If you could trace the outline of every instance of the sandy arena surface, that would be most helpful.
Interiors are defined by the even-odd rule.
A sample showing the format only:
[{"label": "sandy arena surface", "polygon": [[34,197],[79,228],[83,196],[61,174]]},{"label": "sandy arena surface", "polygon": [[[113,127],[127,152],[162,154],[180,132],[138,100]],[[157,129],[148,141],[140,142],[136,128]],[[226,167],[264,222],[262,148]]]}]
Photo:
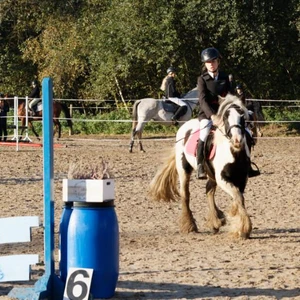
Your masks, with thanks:
[{"label": "sandy arena surface", "polygon": [[[151,201],[147,195],[148,186],[164,156],[173,145],[174,139],[147,138],[144,142],[145,153],[139,153],[136,145],[132,154],[128,152],[128,138],[103,138],[97,137],[92,140],[75,137],[62,139],[61,143],[68,146],[54,149],[55,201],[55,237],[58,241],[58,226],[62,211],[62,179],[67,177],[69,163],[83,160],[92,164],[104,158],[113,169],[116,187],[115,191],[116,197],[115,202],[120,232],[120,274],[114,299],[236,299],[240,300],[253,299],[300,299],[300,154],[300,138],[261,138],[251,155],[261,170],[261,176],[249,179],[245,194],[246,206],[254,225],[250,240],[235,240],[229,237],[225,228],[217,235],[210,234],[205,226],[207,207],[205,196],[205,181],[199,181],[192,175],[191,188],[191,205],[200,233],[184,235],[179,233],[178,221],[181,208],[180,203],[165,204]],[[1,210],[0,217],[27,215],[38,216],[43,220],[43,148],[22,147],[18,153],[13,146],[6,147],[0,146],[1,165],[0,182]],[[39,253],[41,262],[44,262],[43,231],[40,227],[32,230],[33,238],[32,243],[20,244],[0,245],[0,255],[23,253]],[[12,299],[6,296],[13,287],[23,287],[32,284],[44,274],[43,263],[33,267],[32,280],[28,282],[1,283],[0,288],[0,300]],[[218,205],[226,211],[232,200],[218,188],[216,196]]]}]

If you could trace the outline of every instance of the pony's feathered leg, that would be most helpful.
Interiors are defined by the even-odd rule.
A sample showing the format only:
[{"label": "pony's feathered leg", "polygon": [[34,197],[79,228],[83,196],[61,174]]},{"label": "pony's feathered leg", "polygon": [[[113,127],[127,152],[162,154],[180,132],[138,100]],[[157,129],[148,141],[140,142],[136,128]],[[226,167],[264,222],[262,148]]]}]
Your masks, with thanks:
[{"label": "pony's feathered leg", "polygon": [[198,232],[198,229],[196,223],[189,205],[190,203],[190,197],[189,186],[190,178],[191,174],[186,172],[183,168],[179,171],[180,183],[180,193],[181,197],[182,209],[180,220],[180,232],[184,233],[197,232]]},{"label": "pony's feathered leg", "polygon": [[217,185],[215,181],[209,179],[206,185],[206,194],[208,202],[208,206],[209,210],[207,220],[207,226],[214,232],[212,233],[217,233],[219,230],[221,226],[225,225],[226,221],[224,214],[217,206],[215,202],[215,198],[214,198],[216,190]]},{"label": "pony's feathered leg", "polygon": [[190,207],[190,195],[189,186],[191,174],[193,169],[187,161],[182,151],[183,144],[177,143],[176,148],[177,155],[176,156],[176,166],[178,173],[179,177],[180,189],[180,195],[181,199],[182,209],[180,220],[180,232],[185,233],[194,232],[198,232],[197,226]]},{"label": "pony's feathered leg", "polygon": [[228,218],[230,221],[231,230],[233,235],[242,238],[242,239],[246,239],[250,237],[250,234],[252,230],[252,224],[249,216],[246,211],[244,204],[244,197],[242,193],[237,189],[236,188],[236,192],[233,198],[233,202],[230,210]]}]

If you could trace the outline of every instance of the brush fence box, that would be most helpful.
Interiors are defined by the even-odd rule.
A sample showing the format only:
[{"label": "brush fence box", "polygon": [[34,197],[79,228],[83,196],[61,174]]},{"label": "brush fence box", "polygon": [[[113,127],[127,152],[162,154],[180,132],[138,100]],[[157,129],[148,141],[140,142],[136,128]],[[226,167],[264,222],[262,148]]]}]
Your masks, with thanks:
[{"label": "brush fence box", "polygon": [[93,180],[95,179],[82,179],[84,180],[78,179],[73,180],[67,179],[63,179],[63,201],[68,202],[92,202],[96,203],[103,202],[111,200],[114,200],[114,179]]}]

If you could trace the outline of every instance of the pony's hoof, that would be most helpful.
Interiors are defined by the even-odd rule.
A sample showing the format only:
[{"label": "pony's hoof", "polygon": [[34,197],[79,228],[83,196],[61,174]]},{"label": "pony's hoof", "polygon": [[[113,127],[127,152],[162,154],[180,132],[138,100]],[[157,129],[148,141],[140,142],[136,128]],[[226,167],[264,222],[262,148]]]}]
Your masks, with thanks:
[{"label": "pony's hoof", "polygon": [[240,233],[239,235],[240,239],[245,240],[250,238],[250,233]]},{"label": "pony's hoof", "polygon": [[180,232],[184,234],[186,234],[194,232],[196,232],[197,234],[198,230],[197,226],[195,222],[182,222],[180,226]]},{"label": "pony's hoof", "polygon": [[219,228],[212,228],[211,230],[212,234],[214,234],[215,235],[219,233]]}]

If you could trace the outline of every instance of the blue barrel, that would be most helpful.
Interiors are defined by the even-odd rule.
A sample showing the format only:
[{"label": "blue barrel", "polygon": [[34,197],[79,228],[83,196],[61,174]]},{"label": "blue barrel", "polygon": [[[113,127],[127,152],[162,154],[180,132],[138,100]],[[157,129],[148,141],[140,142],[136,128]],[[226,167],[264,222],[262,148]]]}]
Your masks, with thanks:
[{"label": "blue barrel", "polygon": [[117,216],[114,207],[114,200],[101,203],[86,203],[74,202],[73,209],[69,222],[67,244],[67,254],[68,268],[89,268],[94,269],[90,291],[94,298],[110,298],[114,295],[119,274],[119,230]]},{"label": "blue barrel", "polygon": [[66,282],[67,274],[67,237],[69,222],[72,211],[73,202],[65,202],[63,209],[59,227],[59,241],[60,257],[59,266],[60,276],[61,280],[65,283]]}]

